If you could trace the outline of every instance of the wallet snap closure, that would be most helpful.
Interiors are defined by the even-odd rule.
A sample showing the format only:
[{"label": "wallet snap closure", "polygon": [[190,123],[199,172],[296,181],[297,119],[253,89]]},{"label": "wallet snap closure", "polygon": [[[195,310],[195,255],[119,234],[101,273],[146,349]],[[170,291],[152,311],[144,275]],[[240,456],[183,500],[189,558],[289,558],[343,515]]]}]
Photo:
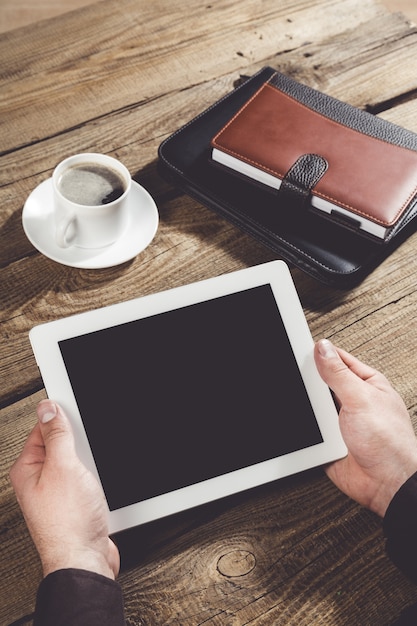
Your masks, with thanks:
[{"label": "wallet snap closure", "polygon": [[282,200],[287,200],[301,207],[309,200],[312,190],[322,177],[327,170],[328,166],[327,160],[322,156],[315,154],[304,154],[298,158],[288,171],[282,180],[279,191],[279,195]]}]

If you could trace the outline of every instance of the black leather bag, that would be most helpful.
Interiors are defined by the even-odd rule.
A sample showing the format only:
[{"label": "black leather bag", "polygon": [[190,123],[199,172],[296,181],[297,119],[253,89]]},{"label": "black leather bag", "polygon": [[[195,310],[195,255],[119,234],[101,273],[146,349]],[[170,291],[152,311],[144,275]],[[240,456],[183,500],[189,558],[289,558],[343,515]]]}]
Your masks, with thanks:
[{"label": "black leather bag", "polygon": [[[273,68],[265,67],[215,104],[185,125],[163,142],[159,148],[159,171],[165,179],[259,240],[287,261],[324,283],[337,288],[351,288],[362,280],[408,236],[416,229],[417,202],[387,242],[376,241],[309,211],[300,214],[299,206],[292,210],[290,196],[273,193],[263,185],[218,165],[211,158],[211,140],[256,91],[277,72]],[[317,102],[322,111],[328,110],[333,118],[361,132],[417,152],[417,136],[413,133],[319,92],[282,75],[283,85],[304,102]]]}]

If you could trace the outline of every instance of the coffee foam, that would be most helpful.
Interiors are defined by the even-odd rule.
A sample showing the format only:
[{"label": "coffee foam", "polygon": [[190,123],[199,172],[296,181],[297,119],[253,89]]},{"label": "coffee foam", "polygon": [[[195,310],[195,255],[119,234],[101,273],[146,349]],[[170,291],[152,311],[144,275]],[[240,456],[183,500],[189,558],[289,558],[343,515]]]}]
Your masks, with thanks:
[{"label": "coffee foam", "polygon": [[96,163],[81,163],[69,167],[62,172],[58,181],[58,188],[61,194],[67,199],[77,204],[88,206],[101,206],[112,202],[121,196],[124,192],[126,188],[125,182],[118,172],[106,166]]}]

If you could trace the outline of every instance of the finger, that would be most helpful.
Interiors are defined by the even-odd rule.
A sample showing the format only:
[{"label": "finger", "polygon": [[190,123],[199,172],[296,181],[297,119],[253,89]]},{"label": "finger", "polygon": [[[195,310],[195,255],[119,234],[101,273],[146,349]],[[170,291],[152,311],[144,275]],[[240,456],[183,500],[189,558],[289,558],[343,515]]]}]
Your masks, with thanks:
[{"label": "finger", "polygon": [[350,370],[360,378],[365,381],[369,380],[379,373],[373,368],[364,363],[354,356],[348,352],[340,348],[336,347],[335,348],[340,357]]},{"label": "finger", "polygon": [[69,421],[61,407],[50,400],[44,400],[39,403],[37,410],[39,425],[45,448],[45,457],[58,464],[75,458],[75,450],[73,432]]},{"label": "finger", "polygon": [[30,476],[40,471],[45,458],[45,450],[43,438],[40,429],[39,424],[36,424],[26,441],[24,446],[19,456],[10,469],[9,475],[13,488],[16,490],[22,481],[24,481]]},{"label": "finger", "polygon": [[373,370],[348,353],[337,349],[328,339],[322,339],[315,346],[314,355],[317,367],[322,378],[334,392],[342,404],[346,393],[353,394],[363,388],[364,376],[365,380],[375,373]]}]

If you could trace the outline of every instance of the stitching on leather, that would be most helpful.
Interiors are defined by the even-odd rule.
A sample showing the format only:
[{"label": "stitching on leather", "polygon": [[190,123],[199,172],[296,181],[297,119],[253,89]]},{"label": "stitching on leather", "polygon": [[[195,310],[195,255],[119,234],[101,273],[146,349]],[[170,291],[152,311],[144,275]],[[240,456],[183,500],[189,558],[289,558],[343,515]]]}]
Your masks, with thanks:
[{"label": "stitching on leather", "polygon": [[[277,87],[266,82],[256,92],[250,99],[217,134],[214,139],[214,142],[217,138],[252,101],[265,87],[279,92],[281,95],[290,100],[296,105],[302,108],[307,109],[313,114],[336,126],[345,128],[362,136],[365,134],[356,129],[336,121],[309,107],[292,96],[283,91]],[[384,226],[389,226],[395,223],[399,216],[404,211],[411,200],[415,195],[417,191],[417,183],[405,201],[398,210],[391,222],[386,222],[377,219],[365,211],[356,208],[340,200],[329,195],[314,191],[313,195],[326,199],[357,214],[370,219]],[[238,152],[228,149],[220,148],[235,157],[244,158],[245,161],[262,169],[276,176],[282,180],[286,174],[270,168],[269,168],[254,160],[243,157]],[[390,146],[394,149],[403,150],[411,150],[408,148],[393,144],[378,137],[369,136],[370,140],[374,140]]]},{"label": "stitching on leather", "polygon": [[[357,272],[357,268],[347,271],[336,270],[321,262],[293,244],[253,219],[245,215],[247,221],[259,227],[267,233],[274,239],[280,241],[294,252],[298,253],[307,261],[312,262],[313,266],[320,267],[325,270],[334,275],[340,275],[347,276],[352,275]],[[217,107],[231,95],[230,91],[220,99],[192,119],[164,140],[160,146],[159,151],[160,158],[172,169],[178,173],[181,177],[186,179],[192,186],[192,181],[185,176],[183,171],[165,157],[162,151],[165,145],[171,141],[175,137],[186,131],[191,125],[210,111]],[[216,202],[229,209],[232,214],[228,213],[228,219],[241,229],[243,224],[233,216],[233,208],[230,204],[226,202],[211,191],[211,196]],[[258,235],[260,240],[269,247],[271,246],[266,237],[259,233]],[[267,68],[263,67],[250,78],[254,78],[263,73]],[[246,86],[246,82],[234,90],[233,94],[242,89]],[[307,271],[311,271],[312,267],[307,264]],[[202,201],[197,192],[197,198],[200,203]],[[406,222],[407,223],[411,220],[411,216]],[[247,235],[248,231],[243,227]],[[285,92],[280,91],[286,96]]]}]

